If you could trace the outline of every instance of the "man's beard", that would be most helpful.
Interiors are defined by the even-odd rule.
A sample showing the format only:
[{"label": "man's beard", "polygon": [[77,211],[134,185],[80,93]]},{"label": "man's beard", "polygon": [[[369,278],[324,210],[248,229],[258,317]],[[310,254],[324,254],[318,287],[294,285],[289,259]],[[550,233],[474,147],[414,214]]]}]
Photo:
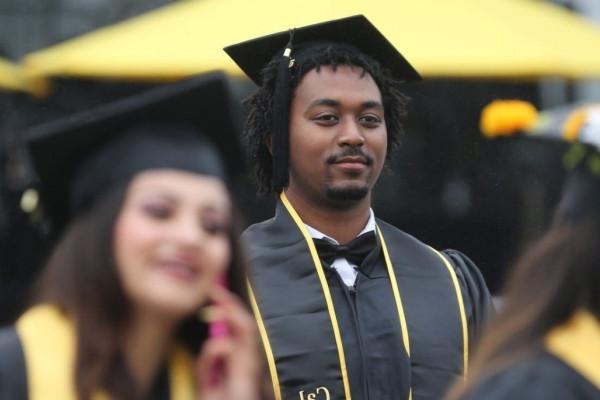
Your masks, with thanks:
[{"label": "man's beard", "polygon": [[364,199],[368,195],[369,191],[369,187],[365,184],[366,185],[355,185],[344,187],[327,187],[325,194],[328,199],[338,203],[353,204]]},{"label": "man's beard", "polygon": [[[369,194],[370,188],[365,182],[355,182],[350,184],[336,186],[334,185],[328,185],[325,189],[325,195],[327,199],[339,205],[352,205],[364,199]],[[344,157],[362,157],[366,165],[370,167],[373,165],[374,161],[372,157],[364,152],[362,148],[358,147],[350,147],[339,153],[331,155],[327,160],[327,164],[330,165],[334,164]]]}]

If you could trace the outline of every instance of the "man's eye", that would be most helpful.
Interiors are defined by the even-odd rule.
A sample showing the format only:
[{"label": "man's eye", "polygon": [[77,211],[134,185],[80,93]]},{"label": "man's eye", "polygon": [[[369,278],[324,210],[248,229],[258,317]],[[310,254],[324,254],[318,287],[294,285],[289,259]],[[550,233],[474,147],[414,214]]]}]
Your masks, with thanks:
[{"label": "man's eye", "polygon": [[373,115],[365,115],[360,118],[360,122],[364,125],[369,127],[373,127],[378,126],[382,123],[382,119],[380,117]]},{"label": "man's eye", "polygon": [[336,122],[338,119],[336,115],[332,114],[324,114],[316,117],[315,118],[316,121],[325,123],[329,123]]}]

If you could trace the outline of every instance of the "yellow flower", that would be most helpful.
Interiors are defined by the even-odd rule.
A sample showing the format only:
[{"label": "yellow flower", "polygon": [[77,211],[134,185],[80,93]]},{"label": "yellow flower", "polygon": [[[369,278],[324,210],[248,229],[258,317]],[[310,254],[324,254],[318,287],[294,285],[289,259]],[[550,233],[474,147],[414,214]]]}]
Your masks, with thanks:
[{"label": "yellow flower", "polygon": [[481,113],[480,128],[485,137],[491,138],[502,136],[511,136],[528,130],[534,125],[538,117],[538,113],[534,106],[529,102],[518,100],[496,100],[485,107]]}]

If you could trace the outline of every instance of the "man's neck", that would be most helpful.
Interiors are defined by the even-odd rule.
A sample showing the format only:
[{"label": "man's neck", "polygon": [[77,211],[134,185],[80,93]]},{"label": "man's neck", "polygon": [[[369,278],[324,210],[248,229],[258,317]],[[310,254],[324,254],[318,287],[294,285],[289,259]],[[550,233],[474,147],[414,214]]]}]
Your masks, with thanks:
[{"label": "man's neck", "polygon": [[287,190],[286,196],[304,223],[333,238],[341,244],[347,243],[353,239],[361,232],[368,222],[370,215],[370,194],[362,200],[351,207],[324,207],[309,201],[304,197],[292,190]]}]

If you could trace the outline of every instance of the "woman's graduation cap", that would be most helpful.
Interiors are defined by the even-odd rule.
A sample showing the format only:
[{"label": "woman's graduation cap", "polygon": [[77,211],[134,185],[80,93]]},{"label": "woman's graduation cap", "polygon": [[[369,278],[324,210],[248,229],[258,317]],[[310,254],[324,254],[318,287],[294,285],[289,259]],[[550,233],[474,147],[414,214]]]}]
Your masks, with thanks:
[{"label": "woman's graduation cap", "polygon": [[566,167],[572,171],[563,190],[563,194],[557,209],[557,217],[571,221],[580,220],[590,214],[600,212],[600,104],[582,104],[559,107],[539,112],[529,103],[517,100],[496,101],[486,106],[482,112],[480,126],[483,134],[488,137],[505,137],[520,134],[530,137],[548,140],[558,140],[573,143],[571,149],[566,153],[563,161]]},{"label": "woman's graduation cap", "polygon": [[276,72],[273,97],[271,134],[272,133],[273,174],[272,183],[273,190],[277,191],[286,186],[288,181],[289,145],[289,115],[292,93],[291,82],[295,72],[295,67],[311,57],[317,49],[322,49],[327,46],[342,46],[374,59],[398,81],[407,82],[421,80],[420,75],[411,65],[372,23],[363,14],[306,26],[272,34],[229,46],[224,49],[250,79],[260,86],[264,84],[264,68],[271,63],[276,63]]},{"label": "woman's graduation cap", "polygon": [[67,219],[82,212],[108,191],[121,184],[125,184],[138,173],[145,170],[167,168],[183,170],[205,175],[212,175],[225,179],[226,174],[236,174],[243,170],[243,160],[238,141],[239,129],[238,122],[240,117],[229,94],[228,82],[222,73],[211,73],[163,86],[54,122],[31,128],[27,134],[27,143],[33,164],[39,178],[44,215],[50,216],[55,229],[61,228]]}]

